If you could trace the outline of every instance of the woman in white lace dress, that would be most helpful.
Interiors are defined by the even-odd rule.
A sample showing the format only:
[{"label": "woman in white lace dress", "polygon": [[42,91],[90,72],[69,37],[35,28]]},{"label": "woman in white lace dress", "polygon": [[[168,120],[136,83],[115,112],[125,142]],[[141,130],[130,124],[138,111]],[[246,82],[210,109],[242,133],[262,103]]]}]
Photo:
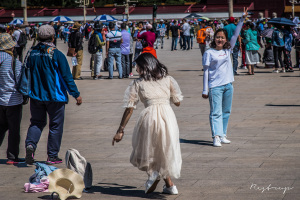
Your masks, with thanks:
[{"label": "woman in white lace dress", "polygon": [[124,129],[131,116],[134,109],[139,101],[143,102],[145,109],[140,114],[135,126],[132,139],[133,150],[129,161],[136,167],[142,171],[146,171],[148,175],[148,179],[145,185],[146,189],[145,192],[150,193],[154,191],[161,177],[166,183],[162,192],[169,194],[178,194],[177,188],[173,183],[170,177],[179,178],[182,164],[181,153],[179,139],[179,130],[176,117],[170,105],[171,101],[178,107],[183,98],[179,86],[173,77],[169,76],[166,67],[162,64],[150,53],[143,53],[136,59],[137,67],[137,72],[141,75],[139,79],[132,81],[125,92],[124,103],[125,111],[119,128],[113,139],[113,143],[121,141],[124,134]]}]

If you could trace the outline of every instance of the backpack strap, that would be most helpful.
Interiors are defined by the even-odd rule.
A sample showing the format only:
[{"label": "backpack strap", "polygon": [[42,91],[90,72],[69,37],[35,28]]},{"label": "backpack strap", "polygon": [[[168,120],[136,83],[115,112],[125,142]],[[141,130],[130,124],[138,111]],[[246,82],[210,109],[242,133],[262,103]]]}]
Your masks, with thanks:
[{"label": "backpack strap", "polygon": [[16,65],[16,59],[13,55],[12,57],[12,61],[11,64],[13,72],[15,84],[16,84],[16,75],[15,71]]}]

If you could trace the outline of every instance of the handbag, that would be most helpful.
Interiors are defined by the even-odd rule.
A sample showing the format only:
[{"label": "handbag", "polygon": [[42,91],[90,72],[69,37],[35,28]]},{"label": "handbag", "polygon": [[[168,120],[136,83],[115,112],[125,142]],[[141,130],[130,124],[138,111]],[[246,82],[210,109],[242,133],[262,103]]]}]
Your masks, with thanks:
[{"label": "handbag", "polygon": [[75,53],[75,48],[68,48],[67,56],[73,57]]},{"label": "handbag", "polygon": [[21,72],[19,82],[18,81],[17,83],[15,70],[16,66],[16,59],[14,56],[12,59],[12,68],[14,76],[14,80],[17,86],[17,90],[21,93],[23,97],[23,101],[22,104],[25,105],[29,102],[29,95],[31,87],[31,81],[30,68],[26,65],[27,63],[27,59],[32,49],[30,49],[27,53],[25,60],[21,68]]}]

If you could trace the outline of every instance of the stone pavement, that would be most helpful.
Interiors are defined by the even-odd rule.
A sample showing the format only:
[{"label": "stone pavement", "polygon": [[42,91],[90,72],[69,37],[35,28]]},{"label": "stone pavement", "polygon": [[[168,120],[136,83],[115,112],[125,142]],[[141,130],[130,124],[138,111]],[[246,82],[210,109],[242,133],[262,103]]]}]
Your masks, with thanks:
[{"label": "stone pavement", "polygon": [[[245,76],[246,70],[239,70],[240,76],[236,76],[234,84],[235,89],[232,113],[229,124],[228,137],[233,143],[219,148],[212,147],[212,142],[209,123],[209,101],[201,98],[202,88],[201,54],[196,43],[195,48],[189,51],[170,51],[171,40],[165,39],[165,49],[157,49],[158,59],[168,67],[170,73],[178,82],[185,98],[179,108],[173,106],[179,124],[183,162],[181,178],[173,181],[178,187],[179,195],[171,196],[161,194],[164,181],[160,182],[155,192],[148,195],[144,194],[144,184],[148,176],[131,165],[129,159],[131,152],[131,140],[133,128],[138,115],[143,110],[143,105],[139,104],[125,130],[124,140],[112,147],[111,143],[112,139],[119,125],[123,112],[122,103],[124,91],[131,80],[127,79],[101,80],[94,81],[89,76],[88,71],[83,73],[84,80],[76,82],[83,98],[83,103],[80,107],[75,105],[75,100],[71,97],[69,103],[66,107],[66,116],[60,157],[64,158],[66,151],[70,148],[76,148],[92,165],[94,177],[92,190],[88,193],[83,194],[82,199],[174,199],[233,200],[250,199],[291,200],[300,199],[300,107],[299,72],[280,74],[271,73],[272,69],[256,69],[255,76]],[[34,172],[35,167],[22,164],[15,166],[5,165],[7,138],[0,150],[0,199],[22,200],[43,199],[50,199],[49,193],[42,193],[28,194],[23,192],[23,185]],[[21,148],[20,157],[25,157],[24,143],[30,118],[29,106],[25,105],[23,111],[23,116],[21,134]],[[45,161],[47,157],[46,152],[48,128],[46,127],[40,140],[35,158],[39,161]],[[89,55],[87,51],[87,41],[85,45],[83,70],[89,70]],[[67,47],[58,39],[58,48],[66,53]],[[64,163],[56,166],[60,168],[65,168]],[[136,72],[133,78],[137,78]],[[106,76],[107,72],[101,73]]]}]

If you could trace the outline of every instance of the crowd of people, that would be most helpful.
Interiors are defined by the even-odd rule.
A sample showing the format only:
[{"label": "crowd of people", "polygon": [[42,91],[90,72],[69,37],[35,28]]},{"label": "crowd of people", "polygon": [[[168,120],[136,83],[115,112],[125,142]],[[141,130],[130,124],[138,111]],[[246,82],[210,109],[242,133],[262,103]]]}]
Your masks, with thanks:
[{"label": "crowd of people", "polygon": [[[152,23],[145,21],[135,22],[119,21],[116,23],[105,23],[93,22],[82,24],[77,22],[73,23],[49,22],[55,31],[55,35],[54,46],[59,38],[68,44],[68,48],[76,48],[71,56],[76,57],[76,61],[72,71],[73,78],[76,80],[82,80],[81,73],[81,69],[83,57],[83,44],[84,38],[88,41],[93,35],[97,35],[97,42],[93,44],[98,46],[98,52],[91,52],[91,74],[94,80],[102,79],[101,71],[108,71],[109,75],[106,79],[113,79],[112,75],[115,68],[113,64],[115,60],[120,79],[134,76],[131,69],[135,67],[134,59],[143,52],[150,52],[157,57],[155,50],[159,48],[164,49],[164,40],[171,38],[171,51],[176,51],[179,42],[180,50],[187,51],[194,48],[194,42],[198,42],[202,57],[205,51],[209,49],[215,32],[219,29],[225,29],[228,34],[228,40],[230,40],[239,20],[231,17],[227,20],[208,20],[204,19],[194,20],[183,19],[170,21],[161,19],[157,22]],[[237,71],[238,67],[238,60],[241,56],[241,64],[239,68],[244,69],[248,69],[248,75],[254,75],[254,71],[258,63],[265,63],[265,68],[273,67],[275,72],[294,72],[293,68],[299,68],[299,50],[297,45],[300,40],[299,31],[300,26],[282,26],[279,24],[270,24],[267,18],[263,18],[256,20],[251,20],[246,17],[241,32],[232,51],[233,67],[234,74],[238,75]],[[35,40],[32,46],[36,45],[37,35],[37,31],[41,23],[37,23],[26,27],[24,31],[27,40]],[[6,32],[11,34],[16,41],[18,40],[21,32],[20,25],[6,27]],[[24,44],[21,47],[17,42],[15,50],[15,54],[22,63]],[[291,59],[291,52],[293,45],[296,50],[296,61],[293,66]],[[121,36],[122,40],[118,41],[115,45],[112,41]],[[102,55],[104,46],[106,49],[106,55]],[[262,56],[258,50],[264,48]],[[112,33],[116,33],[118,37],[113,37]],[[124,43],[123,39],[123,34],[126,39]]]},{"label": "crowd of people", "polygon": [[[94,80],[102,79],[101,69],[107,70],[109,75],[106,79],[113,79],[114,61],[118,70],[118,79],[129,78],[132,74],[132,68],[135,67],[140,77],[132,81],[125,92],[124,103],[125,110],[119,127],[116,134],[113,138],[112,144],[122,141],[125,128],[138,102],[143,102],[146,108],[141,113],[134,129],[133,138],[133,149],[130,160],[133,165],[148,174],[145,192],[150,193],[154,191],[161,177],[166,183],[163,192],[169,194],[179,194],[177,189],[170,177],[179,178],[182,163],[179,140],[179,130],[175,114],[170,106],[170,101],[179,107],[183,98],[179,85],[173,77],[169,75],[167,67],[158,60],[156,49],[164,47],[164,40],[172,37],[171,51],[177,51],[178,38],[181,51],[188,51],[192,49],[194,40],[199,44],[199,48],[202,55],[203,77],[203,89],[202,98],[209,99],[210,107],[210,113],[209,117],[213,141],[213,146],[218,147],[232,142],[227,139],[227,128],[232,106],[233,86],[234,77],[237,73],[239,53],[243,56],[240,68],[248,68],[248,75],[254,75],[255,66],[263,60],[267,67],[274,66],[274,72],[278,72],[280,62],[281,72],[294,72],[291,60],[291,51],[294,44],[300,39],[300,35],[294,27],[268,24],[266,19],[254,22],[246,18],[247,14],[247,8],[240,19],[230,18],[226,21],[189,21],[185,19],[169,21],[159,20],[159,23],[140,22],[130,24],[125,22],[104,24],[97,22],[83,25],[77,22],[70,26],[52,22],[48,25],[36,25],[32,29],[25,27],[25,34],[18,25],[12,29],[1,26],[0,43],[0,84],[0,146],[3,141],[6,132],[9,131],[7,155],[7,164],[15,164],[22,161],[19,157],[20,129],[22,114],[22,104],[26,103],[25,98],[17,88],[26,65],[30,72],[30,91],[28,95],[30,102],[31,119],[25,143],[26,151],[25,162],[32,165],[35,161],[34,157],[41,134],[49,116],[49,133],[47,149],[47,164],[55,164],[63,162],[58,156],[61,144],[65,114],[65,106],[68,101],[68,93],[76,99],[76,104],[81,105],[82,99],[74,80],[82,80],[81,73],[81,68],[83,57],[83,44],[84,38],[89,41],[88,50],[91,55],[91,64],[92,76]],[[72,57],[73,66],[72,73],[69,64],[64,53],[57,49],[56,44],[58,38],[64,39],[68,46],[67,55]],[[39,41],[31,47],[23,60],[23,52],[27,39]],[[257,51],[265,45],[263,57]],[[300,59],[298,46],[295,45],[297,58]],[[267,30],[272,30],[272,34],[264,35]],[[102,55],[105,47],[106,55]],[[295,66],[299,67],[298,59]]]}]

